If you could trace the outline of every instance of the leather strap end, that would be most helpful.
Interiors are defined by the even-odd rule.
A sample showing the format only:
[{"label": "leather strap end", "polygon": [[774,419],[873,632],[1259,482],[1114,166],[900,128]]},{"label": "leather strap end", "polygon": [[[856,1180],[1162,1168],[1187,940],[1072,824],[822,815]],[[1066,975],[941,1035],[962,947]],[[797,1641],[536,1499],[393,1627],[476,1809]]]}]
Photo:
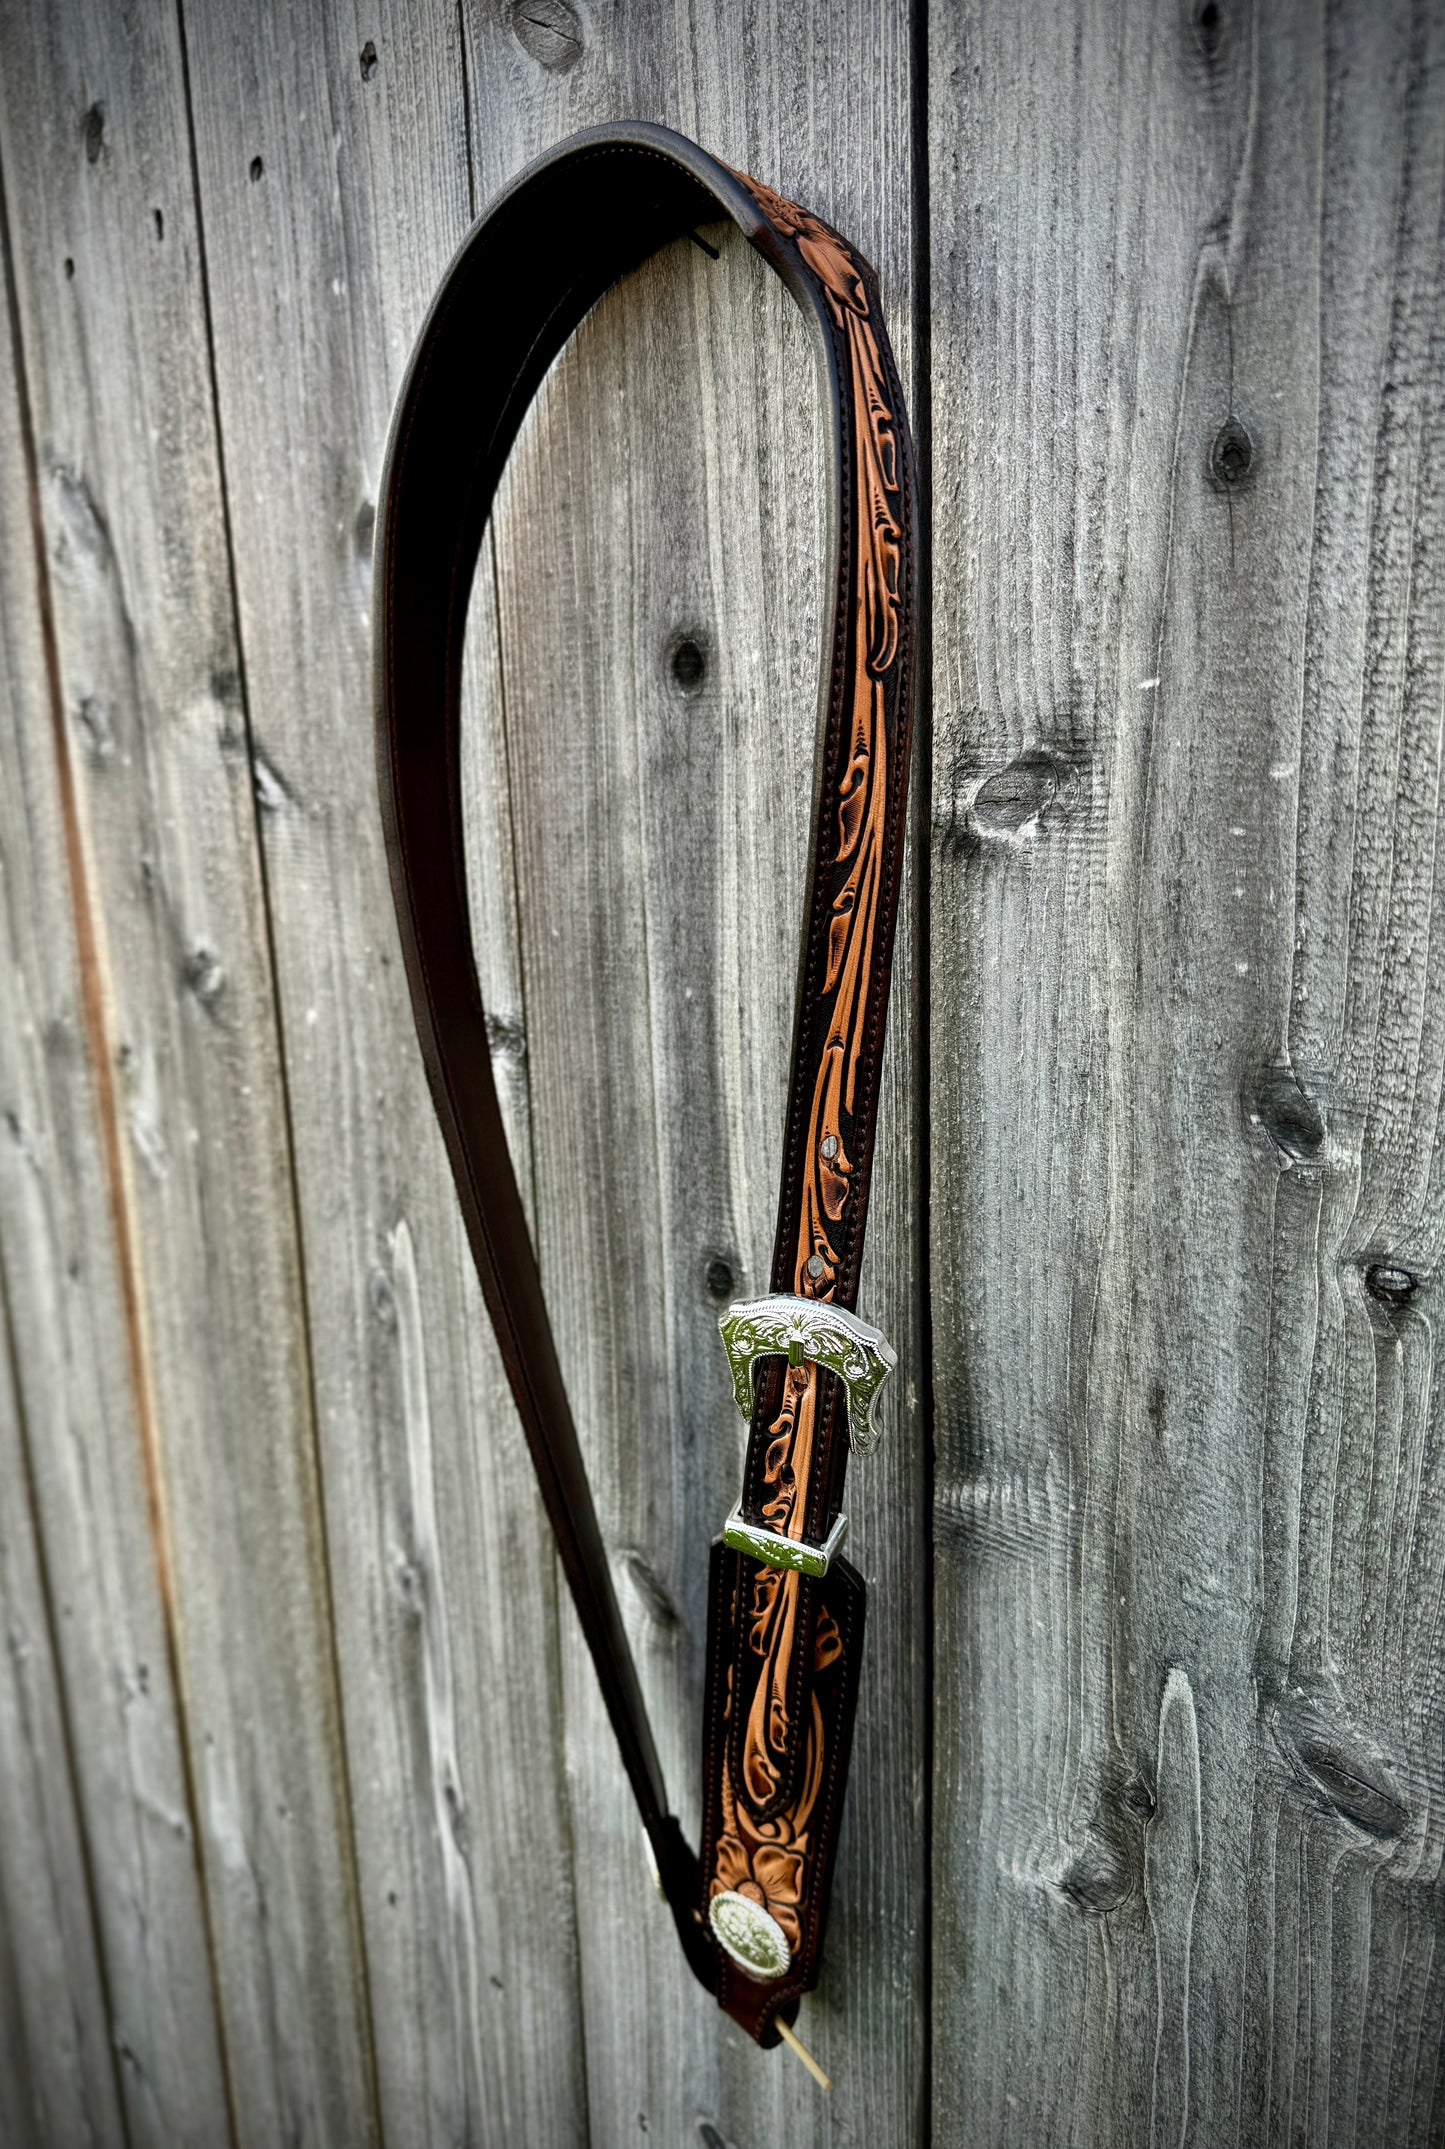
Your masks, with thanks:
[{"label": "leather strap end", "polygon": [[[710,1651],[704,1726],[704,1810],[701,1882],[704,1940],[715,1962],[714,1988],[722,2008],[764,2046],[777,2043],[777,2020],[793,2021],[798,2000],[817,1983],[841,1823],[864,1642],[866,1587],[858,1571],[842,1558],[818,1582],[793,1577],[812,1598],[813,1657],[803,1689],[802,1765],[787,1804],[776,1808],[765,1776],[750,1776],[763,1713],[776,1705],[764,1654],[743,1650],[740,1662],[727,1643],[738,1626],[762,1640],[767,1628],[765,1602],[779,1574],[718,1543],[713,1546],[710,1574]],[[783,1974],[760,1977],[723,1944],[714,1925],[714,1906],[719,1897],[737,1897],[773,1922],[788,1950]],[[735,1710],[745,1718],[742,1740],[732,1736]]]}]

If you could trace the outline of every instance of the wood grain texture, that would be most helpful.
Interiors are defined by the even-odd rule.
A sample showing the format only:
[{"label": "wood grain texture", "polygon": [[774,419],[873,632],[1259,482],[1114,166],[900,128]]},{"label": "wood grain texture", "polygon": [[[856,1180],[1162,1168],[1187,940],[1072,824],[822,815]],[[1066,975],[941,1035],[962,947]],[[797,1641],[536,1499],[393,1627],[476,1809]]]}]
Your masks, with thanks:
[{"label": "wood grain texture", "polygon": [[[242,710],[207,347],[182,57],[176,21],[152,9],[7,10],[0,127],[55,625],[62,731],[94,965],[95,1006],[86,1042],[100,1054],[102,1117],[141,1453],[126,1453],[147,1502],[185,1741],[187,1794],[171,1814],[200,1857],[232,2119],[240,2141],[367,2141],[373,2132],[368,2039],[337,1725],[324,1558],[316,1496],[308,1364],[251,767]],[[216,2083],[196,2139],[225,2138],[227,2097]]]},{"label": "wood grain texture", "polygon": [[[821,409],[803,320],[744,242],[715,225],[716,262],[683,241],[607,297],[556,366],[515,450],[494,521],[526,1009],[539,1252],[564,1364],[674,1807],[696,1834],[707,1546],[737,1494],[743,1447],[715,1324],[729,1297],[766,1288],[772,1249],[814,755],[824,527]],[[565,1694],[592,2140],[909,2142],[919,2135],[922,2101],[922,1430],[916,1405],[918,1333],[908,1132],[914,1079],[904,930],[862,1310],[889,1332],[903,1358],[882,1453],[852,1471],[850,1545],[871,1586],[863,1697],[824,1981],[799,2023],[836,2082],[825,2099],[786,2053],[759,2054],[680,1969],[669,1915],[649,1890],[636,1820],[569,1606]],[[908,28],[901,8],[705,9],[468,9],[478,199],[577,126],[633,115],[670,123],[834,220],[879,266],[887,315],[907,376],[911,309]],[[674,669],[684,642],[701,654],[701,676]]]},{"label": "wood grain texture", "polygon": [[[136,1413],[85,986],[85,906],[69,852],[74,820],[56,744],[44,635],[43,579],[8,305],[0,352],[0,875],[5,958],[0,968],[0,1262],[15,1401],[7,1394],[0,1474],[9,1704],[1,1750],[5,1955],[8,1964],[6,2087],[29,2104],[29,2117],[6,2105],[6,2139],[115,2140],[113,2054],[128,2137],[135,2149],[225,2139],[225,2095],[202,1900]],[[46,1699],[47,1658],[64,1694]]]},{"label": "wood grain texture", "polygon": [[[0,1775],[0,2129],[7,2143],[320,2143],[1069,2144],[1075,2149],[1420,2149],[1445,2137],[1441,1598],[1445,1455],[1434,1346],[1445,1261],[1445,1004],[1438,834],[1445,759],[1445,9],[1438,0],[938,1],[915,83],[909,10],[888,0],[464,0],[182,0],[179,10],[0,0],[0,162],[18,313],[0,343]],[[585,123],[666,120],[833,220],[872,257],[910,384],[915,152],[929,159],[935,668],[928,998],[936,1621],[925,1633],[925,1442],[914,1140],[923,1076],[913,920],[901,935],[863,1310],[901,1349],[884,1448],[850,1476],[851,1545],[871,1584],[864,1689],[826,1972],[799,2025],[836,2079],[831,2097],[730,2027],[681,1967],[548,1536],[457,1221],[399,967],[372,772],[368,566],[390,400],[428,299],[471,215],[532,156]],[[510,467],[472,605],[465,744],[471,898],[497,1071],[623,1603],[678,1811],[696,1831],[705,1549],[735,1493],[741,1453],[714,1317],[768,1272],[812,770],[823,529],[820,410],[802,319],[743,242],[717,226],[610,293],[551,374]],[[931,1645],[934,1839],[924,1843]]]},{"label": "wood grain texture", "polygon": [[[471,1266],[415,1040],[383,852],[372,748],[369,585],[372,525],[391,405],[427,303],[470,218],[465,95],[455,8],[279,5],[185,11],[250,720],[266,776],[263,819],[292,1119],[362,1900],[387,2143],[584,2141],[587,2113],[560,1719],[556,1587],[550,1538]],[[468,788],[494,840],[478,888],[478,949],[503,1091],[524,1138],[527,1042],[517,961],[500,719],[469,726]],[[484,638],[496,606],[481,599],[476,674],[497,663]]]},{"label": "wood grain texture", "polygon": [[0,2033],[0,2135],[17,2149],[42,2149],[47,2142],[95,2143],[118,2140],[122,2132],[120,2085],[111,2045],[99,1941],[76,1799],[45,1570],[34,1521],[17,1399],[13,1383],[7,1322],[6,1348],[0,1363],[0,1481],[7,1493],[0,1505],[0,1751],[6,1759],[0,1778]]},{"label": "wood grain texture", "polygon": [[1442,1009],[1436,871],[1445,625],[1440,596],[1442,13],[1438,7],[1005,7],[935,7],[930,28],[936,709],[932,907],[932,1228],[937,1458],[935,2101],[965,2144],[1426,2144],[1441,2134],[1441,1425],[1434,1370]]}]

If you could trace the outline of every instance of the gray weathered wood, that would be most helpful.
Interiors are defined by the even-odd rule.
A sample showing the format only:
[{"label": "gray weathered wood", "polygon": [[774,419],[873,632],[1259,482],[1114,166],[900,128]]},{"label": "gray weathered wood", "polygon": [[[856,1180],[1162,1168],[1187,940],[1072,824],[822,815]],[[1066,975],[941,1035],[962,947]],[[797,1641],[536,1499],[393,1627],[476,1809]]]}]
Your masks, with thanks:
[{"label": "gray weathered wood", "polygon": [[76,1804],[45,1577],[36,1535],[11,1364],[8,1324],[0,1370],[0,1586],[0,1755],[0,1997],[0,2135],[16,2149],[53,2142],[100,2142],[121,2138],[120,2084],[110,2042],[98,1937]]},{"label": "gray weathered wood", "polygon": [[[0,130],[56,632],[63,735],[95,965],[92,1035],[106,1061],[102,1102],[142,1453],[126,1455],[147,1491],[186,1747],[188,1797],[171,1809],[175,1828],[195,1832],[220,2009],[229,2103],[240,2140],[270,2144],[293,2135],[357,2144],[372,2134],[369,2046],[342,1775],[294,1211],[250,765],[241,702],[210,380],[182,56],[176,20],[152,9],[6,10]],[[225,2134],[225,2098],[215,2091],[199,2139]]]},{"label": "gray weathered wood", "polygon": [[[558,1692],[556,1583],[549,1535],[467,1253],[412,1027],[381,840],[372,751],[369,567],[373,515],[391,403],[427,302],[470,217],[465,100],[456,9],[439,5],[189,7],[186,14],[219,388],[252,725],[267,772],[263,814],[315,1365],[346,1724],[382,2105],[388,2143],[582,2141],[588,2126]],[[525,1127],[525,1031],[516,962],[500,732],[474,726],[469,783],[494,840],[478,895],[481,978],[497,1023],[499,1077],[520,1126]]]},{"label": "gray weathered wood", "polygon": [[[1441,231],[1445,26],[1439,7],[1016,7],[935,7],[930,32],[936,703],[932,885],[932,1228],[937,1470],[934,2106],[966,2144],[1423,2144],[1440,2138],[1442,1765],[1438,1723],[1443,1472],[1433,1358],[1440,1238],[1441,981],[1436,870],[1442,720]],[[1382,1262],[1419,1282],[1398,1306],[1366,1280]]]},{"label": "gray weathered wood", "polygon": [[[1445,10],[1439,2],[939,0],[916,44],[903,0],[682,1],[182,0],[178,10],[1,0],[0,167],[19,311],[0,355],[0,1953],[0,2128],[9,2142],[707,2143],[1423,2146],[1444,2133],[1440,1594],[1445,1496],[1434,1349],[1445,1226],[1445,996],[1436,859],[1445,747]],[[884,1451],[851,1473],[852,1542],[872,1585],[864,1694],[826,1974],[800,2025],[837,2080],[831,2098],[732,2030],[682,1970],[565,1594],[460,1233],[400,976],[371,769],[368,552],[389,403],[430,292],[476,206],[572,128],[618,115],[663,118],[830,216],[873,256],[910,383],[914,246],[929,248],[935,651],[928,1001],[936,1632],[927,1619],[916,1115],[925,1110],[911,923],[902,934],[865,1303],[903,1352]],[[695,1831],[706,1545],[735,1490],[741,1443],[714,1331],[718,1300],[767,1276],[811,775],[823,498],[816,388],[801,319],[748,248],[718,226],[719,260],[680,244],[604,300],[549,378],[511,466],[473,601],[466,728],[469,870],[496,1065],[616,1573],[678,1810]],[[914,155],[927,155],[931,234],[915,230]]]},{"label": "gray weathered wood", "polygon": [[[707,1546],[736,1495],[742,1443],[714,1324],[731,1292],[765,1288],[770,1266],[814,750],[823,537],[821,434],[813,361],[801,317],[747,246],[717,226],[718,263],[684,241],[607,298],[558,364],[517,446],[495,519],[507,736],[517,848],[540,1256],[566,1370],[675,1807],[696,1831]],[[759,2054],[679,1968],[670,1918],[647,1884],[638,1827],[571,1611],[565,1686],[592,2139],[907,2142],[918,2130],[922,2091],[923,1469],[907,1130],[914,1079],[906,982],[900,991],[863,1302],[899,1344],[904,1365],[882,1454],[852,1473],[852,1545],[872,1585],[864,1695],[825,1979],[799,2025],[836,2077],[827,2099],[785,2053]],[[901,8],[691,9],[467,11],[479,199],[573,128],[611,117],[661,118],[832,217],[877,263],[902,364],[910,355],[909,55]],[[683,638],[701,649],[706,670],[693,691],[680,691],[670,665]]]},{"label": "gray weathered wood", "polygon": [[[225,2098],[204,1919],[137,1423],[84,979],[86,904],[76,905],[64,771],[57,761],[32,504],[8,306],[0,348],[0,799],[0,904],[5,954],[0,973],[0,1266],[14,1360],[15,1427],[0,1461],[11,1704],[3,1755],[6,1956],[14,1983],[6,2024],[26,2046],[23,2068],[6,2061],[7,2084],[27,2082],[41,2123],[58,2139],[113,2138],[109,2045],[118,2059],[128,2138],[135,2149],[224,2139]],[[45,1656],[53,1650],[68,1719],[78,1822],[72,1825],[65,1731],[44,1699]],[[87,1877],[75,1825],[83,1836],[103,1969],[86,1961]],[[71,2037],[47,2041],[47,2025],[63,2020],[64,1990],[75,2026]],[[42,1561],[49,1587],[49,1619],[37,1599]],[[64,2079],[70,2077],[78,2108],[66,2115]],[[30,1514],[44,1548],[24,1542]],[[105,2003],[97,2052],[92,2011]],[[7,2129],[25,2138],[19,2114],[7,2113]]]}]

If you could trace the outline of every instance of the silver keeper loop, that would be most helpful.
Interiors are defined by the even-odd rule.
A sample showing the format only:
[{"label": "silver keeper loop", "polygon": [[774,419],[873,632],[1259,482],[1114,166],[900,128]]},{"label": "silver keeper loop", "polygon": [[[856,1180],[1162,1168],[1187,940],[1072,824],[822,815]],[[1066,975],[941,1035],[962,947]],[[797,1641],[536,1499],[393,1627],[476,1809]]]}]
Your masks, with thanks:
[{"label": "silver keeper loop", "polygon": [[787,1537],[764,1527],[750,1523],[744,1518],[739,1504],[727,1518],[723,1534],[726,1545],[768,1565],[818,1578],[825,1575],[847,1536],[847,1516],[840,1512],[823,1545]]}]

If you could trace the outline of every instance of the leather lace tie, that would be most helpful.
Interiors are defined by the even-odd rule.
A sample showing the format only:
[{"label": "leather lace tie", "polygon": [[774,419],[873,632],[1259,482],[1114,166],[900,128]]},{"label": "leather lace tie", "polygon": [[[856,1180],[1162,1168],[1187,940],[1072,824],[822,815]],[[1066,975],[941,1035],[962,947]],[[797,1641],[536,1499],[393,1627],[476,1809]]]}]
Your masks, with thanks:
[{"label": "leather lace tie", "polygon": [[[375,694],[381,804],[400,934],[420,1043],[475,1262],[559,1551],[686,1959],[728,2013],[767,2046],[818,1976],[863,1647],[865,1583],[840,1552],[847,1450],[871,1444],[877,1390],[895,1360],[879,1332],[856,1316],[904,831],[914,659],[915,502],[907,421],[872,269],[831,227],[672,132],[640,123],[582,132],[524,172],[476,224],[447,271],[411,358],[388,444],[376,538]],[[732,1306],[720,1322],[730,1375],[749,1428],[742,1492],[711,1555],[703,1761],[703,1842],[694,1855],[671,1814],[589,1487],[501,1119],[469,929],[460,784],[460,682],[468,597],[482,533],[520,422],[554,357],[602,293],[661,247],[718,216],[730,217],[784,281],[814,330],[826,397],[832,511],[811,870],[770,1296]]]}]

